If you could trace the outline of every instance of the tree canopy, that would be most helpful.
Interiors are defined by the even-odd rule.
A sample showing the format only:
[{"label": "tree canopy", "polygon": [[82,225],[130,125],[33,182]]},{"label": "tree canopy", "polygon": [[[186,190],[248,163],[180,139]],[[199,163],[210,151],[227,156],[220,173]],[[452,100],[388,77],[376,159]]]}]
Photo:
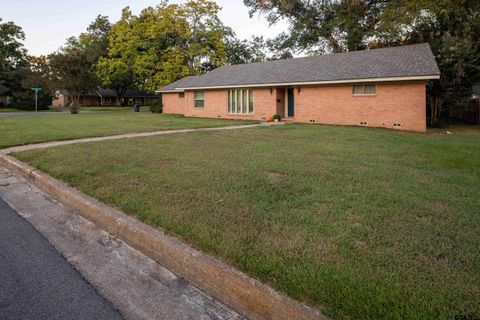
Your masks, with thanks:
[{"label": "tree canopy", "polygon": [[21,27],[18,26],[12,22],[8,22],[2,23],[2,19],[0,17],[0,85],[6,85],[13,90],[20,86],[21,72],[27,65],[27,52],[23,45],[22,41],[25,40],[25,35]]},{"label": "tree canopy", "polygon": [[120,96],[125,89],[133,85],[152,92],[157,88],[187,75],[196,75],[224,64],[225,60],[225,47],[223,40],[227,29],[223,25],[218,17],[219,7],[214,1],[204,0],[197,1],[188,1],[183,4],[170,4],[166,1],[161,2],[158,6],[145,8],[138,16],[133,15],[128,7],[124,9],[120,20],[112,26],[108,39],[109,44],[108,55],[100,60],[97,70],[103,84],[116,89]]},{"label": "tree canopy", "polygon": [[95,91],[100,84],[95,72],[96,65],[101,57],[106,55],[106,38],[110,28],[110,24],[107,17],[102,16],[98,16],[96,20],[88,27],[87,32],[81,34],[77,37],[72,37],[68,39],[66,44],[58,51],[52,54],[48,57],[51,70],[52,81],[52,85],[59,89],[67,89],[69,96],[70,104],[73,112],[77,112],[79,99],[81,94],[89,93]]}]

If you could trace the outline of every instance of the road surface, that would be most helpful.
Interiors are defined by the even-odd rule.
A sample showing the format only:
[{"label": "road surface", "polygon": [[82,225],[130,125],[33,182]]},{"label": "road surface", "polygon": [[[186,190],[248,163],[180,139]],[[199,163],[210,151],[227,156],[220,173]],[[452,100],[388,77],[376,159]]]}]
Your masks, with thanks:
[{"label": "road surface", "polygon": [[93,288],[56,250],[37,230],[0,199],[0,319],[46,319],[122,319],[120,313]]}]

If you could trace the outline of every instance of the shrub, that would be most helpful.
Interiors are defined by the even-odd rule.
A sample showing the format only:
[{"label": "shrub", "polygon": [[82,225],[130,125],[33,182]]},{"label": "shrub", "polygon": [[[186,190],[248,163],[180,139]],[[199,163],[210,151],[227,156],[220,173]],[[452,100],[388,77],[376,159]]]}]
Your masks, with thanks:
[{"label": "shrub", "polygon": [[150,106],[150,111],[153,113],[162,113],[163,108],[163,104],[161,100],[157,100],[153,102],[152,103]]},{"label": "shrub", "polygon": [[275,114],[274,116],[273,114],[273,118],[272,116],[273,120],[276,120],[280,121],[281,120],[281,116],[279,114]]},{"label": "shrub", "polygon": [[[19,90],[14,92],[13,97],[14,95],[14,102],[13,104],[15,108],[22,110],[35,110],[35,95],[33,91],[24,89]],[[49,92],[41,91],[38,94],[38,110],[48,110],[52,102],[52,97],[47,93]]]},{"label": "shrub", "polygon": [[68,106],[68,108],[71,114],[78,114],[80,110],[80,108],[79,104],[70,103]]}]

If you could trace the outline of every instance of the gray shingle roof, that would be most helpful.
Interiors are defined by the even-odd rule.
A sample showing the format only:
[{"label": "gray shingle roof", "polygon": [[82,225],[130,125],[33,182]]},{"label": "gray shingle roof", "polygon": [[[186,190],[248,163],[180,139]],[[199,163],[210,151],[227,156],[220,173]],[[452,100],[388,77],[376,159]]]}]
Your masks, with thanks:
[{"label": "gray shingle roof", "polygon": [[181,79],[167,85],[158,90],[161,91],[175,91],[177,87],[178,88],[181,88],[189,86],[189,84],[194,82],[199,76],[188,76]]},{"label": "gray shingle roof", "polygon": [[415,77],[419,76],[437,78],[440,73],[429,45],[425,43],[402,46],[316,56],[238,65],[229,65],[220,67],[201,76],[184,78],[160,89],[157,91],[164,91],[193,88],[218,87],[278,84],[338,81],[347,81],[351,80],[408,77]]}]

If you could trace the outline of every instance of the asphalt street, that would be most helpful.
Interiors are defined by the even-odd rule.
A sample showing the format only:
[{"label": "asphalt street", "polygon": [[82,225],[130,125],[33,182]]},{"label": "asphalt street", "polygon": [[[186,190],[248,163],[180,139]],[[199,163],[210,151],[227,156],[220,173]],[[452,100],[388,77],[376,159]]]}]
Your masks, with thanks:
[{"label": "asphalt street", "polygon": [[24,320],[35,319],[122,319],[120,313],[92,287],[34,227],[20,216],[0,198],[0,319],[20,319]]}]

